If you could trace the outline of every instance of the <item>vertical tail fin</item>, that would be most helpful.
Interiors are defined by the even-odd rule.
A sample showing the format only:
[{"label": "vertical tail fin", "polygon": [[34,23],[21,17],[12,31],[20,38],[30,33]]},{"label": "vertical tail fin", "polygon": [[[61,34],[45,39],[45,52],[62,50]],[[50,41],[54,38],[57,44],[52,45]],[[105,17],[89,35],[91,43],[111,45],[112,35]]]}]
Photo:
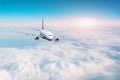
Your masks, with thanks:
[{"label": "vertical tail fin", "polygon": [[42,29],[44,29],[44,21],[42,16]]}]

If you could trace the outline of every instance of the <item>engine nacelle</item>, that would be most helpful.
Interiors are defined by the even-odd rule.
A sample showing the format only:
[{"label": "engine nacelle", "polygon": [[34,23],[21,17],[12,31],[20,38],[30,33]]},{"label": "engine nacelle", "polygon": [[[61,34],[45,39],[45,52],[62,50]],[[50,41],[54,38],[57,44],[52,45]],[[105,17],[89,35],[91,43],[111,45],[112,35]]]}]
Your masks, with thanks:
[{"label": "engine nacelle", "polygon": [[35,40],[39,40],[39,37],[35,37]]},{"label": "engine nacelle", "polygon": [[59,41],[60,40],[59,37],[55,37],[55,41]]}]

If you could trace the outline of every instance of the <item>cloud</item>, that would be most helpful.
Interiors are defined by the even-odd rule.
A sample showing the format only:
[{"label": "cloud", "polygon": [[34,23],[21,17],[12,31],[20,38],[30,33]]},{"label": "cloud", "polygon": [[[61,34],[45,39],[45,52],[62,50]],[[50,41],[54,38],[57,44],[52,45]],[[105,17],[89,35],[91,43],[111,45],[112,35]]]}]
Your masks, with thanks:
[{"label": "cloud", "polygon": [[82,45],[85,43],[83,42],[78,43],[79,46],[76,45],[76,42],[72,41],[67,41],[69,42],[55,43],[57,44],[52,43],[48,44],[43,44],[38,46],[21,49],[22,48],[0,48],[0,73],[2,77],[0,77],[0,80],[24,80],[69,80],[78,80],[80,79],[85,80],[100,77],[98,76],[102,76],[104,78],[111,80],[113,80],[116,73],[115,71],[116,71],[115,67],[119,66],[114,59],[110,58],[107,54],[108,53],[104,53],[101,51],[105,51],[109,53],[111,54],[109,55],[114,55],[109,52],[112,51],[107,48],[109,47],[103,46],[93,46],[90,44],[87,45],[91,48],[86,47],[88,46],[86,45]]},{"label": "cloud", "polygon": [[11,75],[8,71],[4,70],[0,70],[0,79],[3,80],[12,80],[12,76]]},{"label": "cloud", "polygon": [[[116,26],[120,26],[120,19],[108,17],[105,17],[101,16],[100,18],[99,14],[97,17],[91,16],[92,17],[84,15],[82,16],[78,16],[80,15],[75,16],[71,15],[72,16],[53,17],[52,18],[50,17],[44,18],[45,26],[47,25],[47,27],[51,27],[56,29],[60,29],[62,28],[66,29],[69,28],[73,28],[74,25],[74,28],[89,28],[98,27],[105,26],[103,27]],[[0,20],[0,25],[1,25],[0,27],[26,27],[24,26],[29,27],[41,26],[41,21],[40,17],[38,18],[23,18],[3,19]]]},{"label": "cloud", "polygon": [[[105,30],[106,28],[85,29],[80,29],[74,28],[76,29],[70,29],[66,26],[67,30],[62,31],[67,35],[70,35],[70,37],[63,39],[61,39],[61,41],[57,43],[51,42],[47,42],[47,41],[43,43],[35,42],[39,45],[24,47],[25,48],[17,47],[19,48],[5,47],[7,48],[1,47],[0,50],[0,80],[81,80],[79,79],[86,80],[98,79],[103,80],[115,80],[116,76],[120,74],[119,72],[120,70],[119,63],[120,52],[119,54],[120,42],[120,36],[113,33],[117,31],[115,29],[113,32],[113,28],[109,27],[110,29]],[[40,20],[36,21],[32,20],[27,22],[21,20],[19,23],[19,19],[15,24],[13,19],[13,23],[7,24],[5,25],[16,26],[24,26],[24,25],[29,27],[38,24],[40,24]],[[15,41],[20,39],[22,37],[17,37],[19,36],[15,34],[14,33],[13,38],[14,43],[12,45],[17,44],[21,44],[21,45],[26,43],[30,44],[29,39],[21,41],[21,40],[17,43]],[[8,28],[6,28],[2,31],[3,35],[1,34],[1,38],[3,38],[2,36],[5,36],[8,42],[12,43],[11,40],[11,36],[8,36],[13,33],[9,33],[5,30]],[[55,20],[54,18],[53,22],[51,21],[49,25],[53,24],[54,23],[57,25],[61,23],[54,22]],[[59,29],[63,29],[65,28],[60,27],[56,27],[55,31],[58,28],[56,32],[57,33]],[[22,27],[21,29],[16,28],[16,30],[19,30],[24,31]],[[0,44],[5,44],[6,41],[2,41],[4,42]],[[6,23],[0,23],[4,25]],[[12,27],[8,29],[15,28],[13,27]],[[61,18],[61,22],[62,24],[62,20]],[[51,28],[54,29],[54,27]],[[2,27],[1,30],[3,29]]]}]

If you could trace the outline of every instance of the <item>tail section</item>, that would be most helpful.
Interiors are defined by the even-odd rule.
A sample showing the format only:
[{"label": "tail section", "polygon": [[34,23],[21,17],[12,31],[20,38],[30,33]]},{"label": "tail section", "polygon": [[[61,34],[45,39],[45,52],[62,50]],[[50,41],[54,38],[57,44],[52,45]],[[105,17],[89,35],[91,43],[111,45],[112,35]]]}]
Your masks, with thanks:
[{"label": "tail section", "polygon": [[42,16],[42,29],[44,29],[44,21]]}]

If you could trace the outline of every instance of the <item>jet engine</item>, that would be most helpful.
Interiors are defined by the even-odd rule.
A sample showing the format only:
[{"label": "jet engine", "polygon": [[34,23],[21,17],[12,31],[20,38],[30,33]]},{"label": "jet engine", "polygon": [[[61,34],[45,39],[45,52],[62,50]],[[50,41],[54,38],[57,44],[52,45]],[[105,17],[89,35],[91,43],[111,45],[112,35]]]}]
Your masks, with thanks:
[{"label": "jet engine", "polygon": [[55,41],[59,41],[59,37],[55,37]]},{"label": "jet engine", "polygon": [[39,40],[39,37],[35,37],[35,40]]}]

